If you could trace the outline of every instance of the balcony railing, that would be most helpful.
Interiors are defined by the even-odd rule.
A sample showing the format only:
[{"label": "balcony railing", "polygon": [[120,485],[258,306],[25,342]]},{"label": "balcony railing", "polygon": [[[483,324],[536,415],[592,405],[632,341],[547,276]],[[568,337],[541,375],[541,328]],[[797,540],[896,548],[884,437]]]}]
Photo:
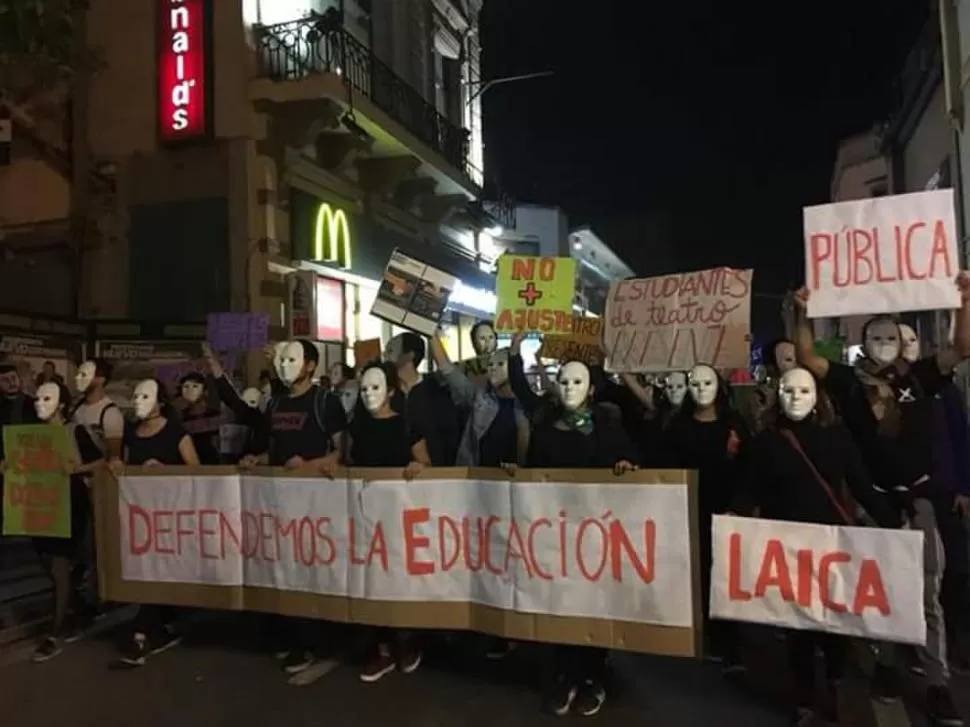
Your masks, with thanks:
[{"label": "balcony railing", "polygon": [[331,19],[320,16],[257,28],[256,39],[260,75],[279,81],[302,79],[317,73],[332,73],[342,77],[352,98],[355,93],[367,98],[468,177],[469,133],[450,121],[425,100],[417,90],[401,78],[349,32]]}]

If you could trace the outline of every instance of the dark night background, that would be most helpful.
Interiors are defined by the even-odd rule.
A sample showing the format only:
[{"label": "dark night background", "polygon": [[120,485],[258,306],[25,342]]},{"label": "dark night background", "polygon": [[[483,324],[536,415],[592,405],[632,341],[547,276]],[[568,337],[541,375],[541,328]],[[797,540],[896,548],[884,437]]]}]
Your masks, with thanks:
[{"label": "dark night background", "polygon": [[486,164],[489,176],[518,201],[562,206],[574,227],[588,223],[641,276],[724,265],[755,268],[755,330],[776,326],[778,300],[761,296],[779,295],[802,278],[801,207],[827,201],[837,141],[887,118],[893,110],[893,80],[928,14],[926,0],[816,0],[811,3],[708,0],[597,0],[486,0],[482,17],[483,79],[552,70],[555,76],[493,86],[484,93]]}]

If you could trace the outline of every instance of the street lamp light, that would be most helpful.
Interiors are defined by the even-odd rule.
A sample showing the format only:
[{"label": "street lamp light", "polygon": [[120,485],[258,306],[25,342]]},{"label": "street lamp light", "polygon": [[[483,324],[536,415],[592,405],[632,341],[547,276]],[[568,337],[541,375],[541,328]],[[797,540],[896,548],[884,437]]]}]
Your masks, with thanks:
[{"label": "street lamp light", "polygon": [[552,76],[555,71],[549,71],[537,72],[497,78],[486,81],[482,81],[470,82],[465,85],[470,86],[478,85],[479,87],[467,100],[466,105],[470,105],[487,90],[493,86],[501,84]]}]

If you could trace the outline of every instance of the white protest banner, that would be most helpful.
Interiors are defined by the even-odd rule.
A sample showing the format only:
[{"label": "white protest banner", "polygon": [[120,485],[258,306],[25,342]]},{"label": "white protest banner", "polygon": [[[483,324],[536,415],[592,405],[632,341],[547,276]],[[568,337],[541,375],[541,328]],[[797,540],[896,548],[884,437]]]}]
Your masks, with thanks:
[{"label": "white protest banner", "polygon": [[607,357],[606,368],[612,372],[662,372],[688,369],[701,362],[719,369],[748,368],[750,353],[750,301],[753,271],[717,268],[703,271],[613,282],[610,288],[605,315],[604,349]]},{"label": "white protest banner", "polygon": [[456,277],[409,256],[395,249],[384,271],[383,278],[371,311],[372,315],[427,336],[433,335],[440,325],[442,314],[447,306],[450,294],[457,284]]},{"label": "white protest banner", "polygon": [[[99,553],[106,565],[101,592],[131,601],[259,610],[391,625],[404,622],[422,628],[477,628],[476,605],[493,614],[489,630],[510,634],[509,620],[527,618],[516,635],[543,633],[541,640],[582,642],[601,621],[609,627],[596,641],[619,648],[653,651],[649,638],[636,637],[636,628],[659,628],[682,636],[681,646],[658,645],[659,653],[691,654],[696,611],[695,558],[689,506],[691,473],[680,471],[640,471],[618,479],[608,472],[540,471],[551,481],[511,480],[498,470],[429,470],[430,477],[402,482],[399,470],[356,470],[337,480],[285,475],[202,474],[206,468],[195,468],[192,474],[128,474],[98,490],[98,515],[111,524],[99,529]],[[578,472],[584,481],[569,481]]]},{"label": "white protest banner", "polygon": [[711,580],[710,610],[712,617],[800,629],[822,631],[879,640],[918,644],[925,643],[926,635],[923,602],[923,533],[918,531],[819,525],[715,515],[713,527],[714,556]]},{"label": "white protest banner", "polygon": [[960,269],[953,195],[951,188],[808,207],[803,210],[805,250],[806,284],[811,294],[808,306],[809,318],[958,308],[961,300],[954,281]]}]

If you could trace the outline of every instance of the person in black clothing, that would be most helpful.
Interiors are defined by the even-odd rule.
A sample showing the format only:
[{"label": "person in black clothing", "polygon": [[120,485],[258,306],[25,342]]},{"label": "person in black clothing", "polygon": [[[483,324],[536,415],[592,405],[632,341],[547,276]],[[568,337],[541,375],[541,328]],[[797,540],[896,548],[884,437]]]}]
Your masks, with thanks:
[{"label": "person in black clothing", "polygon": [[[270,399],[262,416],[266,423],[256,425],[257,414],[244,404],[235,410],[260,438],[252,442],[252,453],[246,455],[239,464],[245,469],[261,463],[296,471],[319,471],[321,467],[332,466],[339,462],[344,446],[346,415],[338,399],[313,383],[319,361],[319,352],[313,343],[300,339],[289,342],[281,348],[277,363],[279,378],[286,390]],[[286,644],[277,654],[286,673],[295,674],[303,671],[314,663],[315,655],[311,645],[316,624],[311,620],[281,618],[269,619]],[[224,401],[229,404],[231,385],[223,374],[217,383]]]},{"label": "person in black clothing", "polygon": [[265,451],[269,437],[269,419],[264,413],[274,395],[265,393],[272,391],[272,384],[262,376],[269,373],[264,371],[260,373],[261,388],[247,388],[240,395],[226,373],[220,360],[207,344],[203,344],[203,357],[213,380],[216,393],[221,403],[229,409],[234,418],[235,424],[247,429],[241,452],[236,459],[236,464],[248,456],[253,457]]},{"label": "person in black clothing", "polygon": [[[751,442],[745,457],[746,473],[731,507],[732,511],[741,515],[757,514],[764,519],[831,525],[854,525],[853,510],[842,496],[841,485],[845,483],[854,499],[879,526],[894,529],[901,525],[901,517],[875,489],[850,434],[836,419],[824,397],[819,397],[816,381],[809,371],[795,367],[781,375],[776,403],[767,428]],[[798,724],[807,724],[815,715],[815,652],[820,649],[825,658],[827,686],[821,717],[838,724],[837,684],[842,679],[848,643],[844,636],[806,630],[792,630],[787,637],[789,656],[796,689],[795,718]]]},{"label": "person in black clothing", "polygon": [[407,416],[425,437],[433,466],[454,466],[456,459],[460,432],[458,412],[446,387],[434,376],[423,377],[417,370],[425,356],[426,350],[424,340],[414,333],[406,332],[393,337],[385,347],[384,356],[385,360],[395,365],[398,373],[399,389],[392,401],[394,409]]},{"label": "person in black clothing", "polygon": [[734,624],[724,621],[711,621],[709,611],[710,574],[712,561],[712,519],[714,514],[724,513],[733,499],[741,475],[740,458],[747,433],[741,419],[732,409],[727,385],[709,365],[697,365],[689,372],[688,395],[668,429],[671,467],[698,470],[699,488],[699,537],[701,561],[701,592],[704,632],[708,638],[707,657],[722,662],[725,674],[731,675],[743,672]]},{"label": "person in black clothing", "polygon": [[[38,423],[33,398],[23,392],[21,379],[15,364],[3,362],[0,366],[0,462],[4,457],[2,430],[7,425]],[[0,503],[3,503],[3,478],[0,472]],[[2,540],[3,508],[0,506],[0,540]]]},{"label": "person in black clothing", "polygon": [[[410,480],[430,464],[426,443],[420,431],[404,416],[394,410],[390,403],[398,385],[396,368],[388,363],[372,363],[362,370],[360,382],[360,404],[350,426],[345,464],[361,467],[384,467],[403,468],[403,479]],[[376,652],[360,674],[360,679],[367,683],[375,683],[399,667],[404,674],[413,673],[420,665],[422,654],[414,645],[413,638],[407,632],[375,627],[373,631]],[[333,478],[335,467],[334,460],[329,460],[321,465],[321,474]],[[391,645],[396,647],[396,655]]]},{"label": "person in black clothing", "polygon": [[[911,363],[902,358],[903,341],[897,320],[881,315],[868,320],[863,329],[864,356],[853,367],[827,360],[816,353],[811,327],[805,315],[809,294],[805,287],[794,296],[797,317],[795,345],[798,362],[819,379],[855,440],[876,487],[906,510],[913,526],[924,533],[924,610],[927,634],[926,644],[915,649],[927,681],[926,706],[929,717],[937,724],[963,725],[950,693],[946,627],[939,598],[945,558],[932,503],[941,488],[934,478],[934,398],[946,385],[957,363],[970,355],[970,277],[962,272],[957,280],[963,304],[955,313],[954,346]],[[871,689],[878,700],[889,702],[899,699],[899,682],[893,645],[880,646],[879,662],[873,674]]]},{"label": "person in black clothing", "polygon": [[219,448],[219,429],[222,422],[221,413],[210,406],[209,393],[205,376],[199,373],[193,372],[182,377],[179,383],[181,404],[180,411],[182,423],[185,430],[191,437],[200,461],[204,465],[216,465],[221,463]]},{"label": "person in black clothing", "polygon": [[[523,407],[531,414],[532,428],[526,462],[529,468],[610,468],[618,475],[635,469],[633,447],[619,423],[600,406],[594,404],[594,394],[589,367],[578,361],[568,361],[562,364],[557,375],[558,396],[539,396],[532,391],[526,378],[520,350],[522,336],[518,333],[511,342],[509,368],[510,383]],[[607,696],[604,685],[607,653],[606,649],[549,644],[546,652],[543,691],[544,710],[561,717],[572,710],[583,716],[592,716],[599,712]]]},{"label": "person in black clothing", "polygon": [[642,384],[634,374],[622,374],[622,379],[630,392],[644,407],[644,422],[635,430],[640,447],[641,462],[644,466],[663,467],[669,464],[669,448],[666,441],[668,427],[678,411],[687,394],[687,372],[676,371],[670,373],[665,377],[661,391],[652,383]]},{"label": "person in black clothing", "polygon": [[[123,460],[113,459],[108,464],[116,476],[123,474],[125,466],[165,467],[187,465],[197,467],[200,463],[191,437],[185,432],[166,397],[164,384],[155,379],[148,379],[137,383],[132,398],[132,406],[136,423],[127,427],[123,439]],[[123,665],[131,667],[142,667],[149,657],[177,645],[180,640],[173,627],[176,612],[169,606],[141,606],[132,624],[129,637],[123,645],[120,660]],[[166,486],[163,480],[158,486]]]},{"label": "person in black clothing", "polygon": [[[63,463],[66,472],[70,474],[70,534],[68,538],[33,537],[33,544],[54,587],[52,616],[49,633],[39,642],[32,659],[36,662],[46,661],[62,653],[62,644],[75,641],[83,635],[80,625],[87,609],[74,569],[75,564],[83,558],[90,514],[90,505],[85,478],[103,463],[103,455],[85,428],[69,424],[66,413],[71,401],[70,392],[63,383],[47,382],[38,387],[35,411],[39,421],[55,427],[68,427],[68,441],[73,450],[68,461]],[[1,463],[0,470],[5,469],[6,463]]]}]

